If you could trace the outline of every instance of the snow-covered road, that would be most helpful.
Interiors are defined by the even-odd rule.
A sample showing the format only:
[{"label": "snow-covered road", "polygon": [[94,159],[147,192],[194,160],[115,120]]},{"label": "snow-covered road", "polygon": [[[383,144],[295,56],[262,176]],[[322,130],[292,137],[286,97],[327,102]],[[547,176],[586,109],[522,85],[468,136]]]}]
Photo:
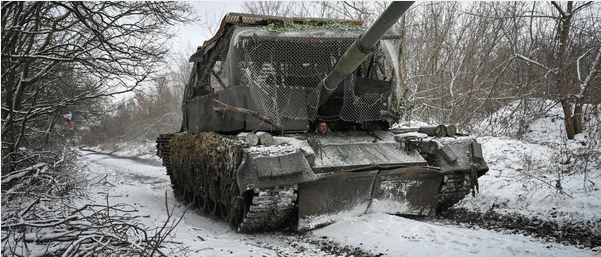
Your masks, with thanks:
[{"label": "snow-covered road", "polygon": [[[239,234],[231,230],[228,224],[218,219],[189,210],[174,231],[164,252],[172,256],[344,256],[348,255],[361,256],[367,255],[378,256],[599,256],[595,251],[554,243],[549,243],[533,237],[492,231],[483,229],[473,229],[434,222],[423,222],[385,214],[371,214],[349,218],[328,226],[302,234],[283,232],[256,234]],[[90,198],[97,203],[106,203],[107,193],[110,204],[125,203],[130,204],[137,208],[140,222],[149,227],[153,228],[162,226],[167,217],[166,200],[170,210],[175,206],[174,213],[179,218],[186,208],[175,200],[164,167],[145,164],[137,161],[114,157],[89,151],[82,151],[82,164],[86,165],[83,171],[90,182],[88,186]]]}]

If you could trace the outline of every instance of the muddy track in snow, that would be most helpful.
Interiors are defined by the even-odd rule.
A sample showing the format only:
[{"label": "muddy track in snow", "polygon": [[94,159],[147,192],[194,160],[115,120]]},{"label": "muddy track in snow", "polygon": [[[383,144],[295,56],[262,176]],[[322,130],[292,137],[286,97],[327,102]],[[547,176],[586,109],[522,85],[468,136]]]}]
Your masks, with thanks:
[{"label": "muddy track in snow", "polygon": [[323,237],[319,240],[313,239],[308,239],[307,243],[308,242],[319,248],[322,251],[331,254],[335,256],[344,256],[365,257],[372,257],[383,256],[383,254],[372,254],[363,250],[358,246],[355,247],[343,246],[329,240],[325,237]]},{"label": "muddy track in snow", "polygon": [[[564,224],[559,224],[534,218],[529,218],[518,214],[502,215],[493,211],[486,213],[476,213],[463,208],[452,208],[436,216],[432,217],[402,216],[403,217],[422,222],[427,222],[436,225],[453,225],[472,229],[481,228],[498,232],[525,235],[542,239],[546,241],[575,246],[584,249],[589,249],[594,252],[601,253],[601,236],[599,232],[601,221],[588,221],[580,223]],[[341,245],[332,241],[325,237],[318,238],[311,236],[310,231],[305,233],[293,232],[281,232],[285,235],[282,239],[290,242],[290,246],[297,249],[297,253],[315,254],[315,252],[308,251],[304,244],[309,244],[319,249],[324,253],[336,256],[350,256],[363,257],[384,256],[384,253],[373,253],[362,250],[359,246],[354,247]],[[271,233],[281,233],[279,232],[268,232]]]},{"label": "muddy track in snow", "polygon": [[526,217],[519,214],[502,214],[492,211],[485,213],[478,213],[470,211],[464,208],[451,208],[433,217],[407,217],[419,221],[426,221],[439,222],[444,224],[459,225],[469,228],[473,228],[478,227],[499,232],[509,232],[509,233],[526,235],[542,239],[546,241],[560,243],[566,245],[571,245],[585,249],[587,248],[597,252],[601,252],[601,220],[583,222],[568,224],[558,224],[557,222],[540,220],[541,219]]},{"label": "muddy track in snow", "polygon": [[[311,231],[303,232],[298,232],[292,229],[292,224],[288,224],[288,226],[279,230],[266,232],[248,233],[250,238],[258,234],[269,235],[269,237],[278,239],[281,242],[285,242],[287,247],[282,247],[272,243],[266,242],[259,237],[250,240],[248,244],[275,251],[277,256],[285,257],[294,256],[338,256],[369,257],[375,257],[384,256],[383,253],[374,254],[360,248],[360,246],[345,246],[330,240],[326,236],[318,237],[312,235]],[[219,218],[194,208],[191,213],[198,215],[215,218],[221,222],[226,222]],[[185,205],[190,204],[180,196],[175,198],[179,202]]]},{"label": "muddy track in snow", "polygon": [[[419,221],[463,226],[469,228],[482,228],[499,232],[507,232],[515,234],[521,234],[543,239],[545,241],[571,245],[581,248],[588,248],[601,253],[601,220],[590,221],[568,224],[560,224],[556,222],[527,217],[519,214],[502,214],[492,211],[485,213],[478,213],[462,208],[451,208],[433,217],[404,217]],[[281,232],[283,239],[290,241],[290,246],[297,249],[297,253],[312,253],[306,246],[307,243],[325,253],[337,256],[349,256],[364,257],[380,256],[384,254],[374,254],[362,250],[358,247],[343,246],[325,238],[315,238],[305,233],[293,232]],[[162,166],[158,162],[130,156],[126,157],[104,152],[100,152],[84,148],[80,150],[106,155],[112,158],[132,160],[155,166]],[[262,246],[266,248],[274,248],[267,245]],[[282,252],[282,257],[287,255]]]},{"label": "muddy track in snow", "polygon": [[131,160],[145,164],[151,165],[154,166],[162,166],[161,161],[151,160],[142,158],[135,156],[123,156],[115,155],[114,152],[104,152],[93,150],[88,148],[80,147],[79,149],[83,151],[90,152],[97,154],[100,154],[110,156],[111,158],[120,159],[124,159]]},{"label": "muddy track in snow", "polygon": [[273,232],[262,232],[287,243],[288,248],[281,249],[277,246],[257,240],[253,244],[260,247],[273,250],[277,253],[277,256],[348,256],[361,257],[374,257],[383,256],[383,254],[373,254],[363,250],[358,246],[354,247],[348,246],[344,246],[330,240],[326,237],[319,237],[312,236],[309,231],[305,233],[290,231],[277,231]]},{"label": "muddy track in snow", "polygon": [[[417,221],[432,223],[436,225],[442,224],[459,226],[467,228],[482,228],[498,232],[526,235],[542,239],[548,242],[554,242],[566,245],[572,245],[584,249],[590,249],[595,252],[601,253],[601,237],[599,229],[601,226],[601,221],[589,221],[576,224],[559,224],[534,218],[529,218],[518,214],[502,215],[494,212],[482,213],[475,213],[463,208],[452,208],[434,217],[430,217],[402,216]],[[352,256],[363,257],[384,256],[384,253],[375,254],[361,250],[359,246],[355,247],[343,246],[331,241],[324,237],[318,238],[307,236],[302,233],[293,232],[289,232],[290,237],[297,238],[298,242],[304,242],[309,243],[318,248],[325,253],[331,254],[337,256]],[[302,252],[303,248],[299,243],[293,243],[290,245]]]}]

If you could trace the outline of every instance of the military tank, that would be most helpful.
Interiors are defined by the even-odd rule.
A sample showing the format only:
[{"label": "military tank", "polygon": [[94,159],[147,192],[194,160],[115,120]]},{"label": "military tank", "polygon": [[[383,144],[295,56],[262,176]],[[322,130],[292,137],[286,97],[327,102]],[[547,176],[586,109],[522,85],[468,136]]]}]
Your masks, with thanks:
[{"label": "military tank", "polygon": [[[477,178],[488,171],[480,144],[473,138],[457,135],[453,126],[436,126],[415,128],[389,129],[402,117],[399,68],[400,37],[388,31],[413,2],[393,2],[369,29],[364,28],[362,21],[313,18],[291,18],[233,13],[226,14],[216,35],[204,43],[189,59],[194,64],[182,100],[183,120],[180,131],[161,135],[157,139],[157,155],[162,158],[175,193],[202,210],[222,218],[240,232],[253,232],[273,230],[285,227],[301,231],[327,225],[344,216],[378,212],[403,215],[432,215],[453,205],[478,188]],[[329,128],[320,134],[315,128],[321,122],[326,122]]]}]

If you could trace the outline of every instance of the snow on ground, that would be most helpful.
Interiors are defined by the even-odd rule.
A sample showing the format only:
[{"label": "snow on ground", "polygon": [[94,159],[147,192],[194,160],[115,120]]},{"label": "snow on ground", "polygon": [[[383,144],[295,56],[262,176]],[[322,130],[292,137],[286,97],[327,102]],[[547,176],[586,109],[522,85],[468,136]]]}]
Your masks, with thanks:
[{"label": "snow on ground", "polygon": [[[467,197],[458,206],[474,209],[480,212],[485,212],[495,207],[495,212],[518,213],[527,217],[535,216],[539,219],[565,222],[573,219],[585,221],[589,220],[600,226],[601,216],[601,192],[598,185],[601,185],[601,177],[598,171],[592,172],[586,180],[583,174],[567,175],[560,171],[553,173],[548,171],[556,166],[558,158],[552,147],[510,139],[489,137],[478,139],[483,145],[483,149],[490,171],[479,179],[480,193],[475,197]],[[597,234],[601,233],[601,227],[596,227]],[[557,188],[561,187],[561,191]]]},{"label": "snow on ground", "polygon": [[[322,249],[317,241],[327,242],[353,249],[357,248],[376,256],[600,256],[600,249],[591,250],[549,242],[528,236],[470,228],[433,221],[424,222],[385,214],[368,214],[358,217],[348,217],[331,225],[302,234],[294,234],[277,232],[250,235],[234,233],[227,224],[215,218],[191,211],[187,213],[172,235],[167,252],[174,256],[338,256],[342,254]],[[589,222],[590,229],[600,235],[601,213],[601,169],[592,162],[586,163],[587,158],[573,159],[567,162],[568,153],[583,154],[590,152],[591,139],[579,134],[575,140],[567,141],[562,138],[561,120],[554,116],[548,116],[532,123],[529,131],[522,140],[500,137],[479,137],[490,171],[479,179],[480,191],[475,197],[468,196],[456,206],[479,212],[495,211],[501,213],[513,213],[544,220],[551,220],[566,224]],[[179,216],[185,208],[174,199],[164,167],[115,157],[120,156],[135,156],[139,159],[150,159],[157,163],[159,158],[153,156],[154,143],[150,142],[143,146],[132,147],[107,155],[84,151],[82,162],[87,164],[93,200],[105,204],[107,191],[111,204],[122,202],[132,204],[139,209],[140,221],[149,227],[160,227],[166,220],[165,192],[170,209],[176,204],[175,216]],[[586,177],[581,169],[582,164],[588,164]]]},{"label": "snow on ground", "polygon": [[[161,226],[167,221],[166,194],[170,212],[176,205],[173,216],[179,218],[186,209],[174,198],[170,183],[164,167],[150,165],[131,160],[113,157],[84,150],[82,162],[89,179],[90,198],[98,204],[106,204],[107,196],[110,204],[123,203],[131,204],[138,209],[139,221],[149,228],[156,228]],[[227,223],[220,220],[191,210],[185,214],[184,218],[174,231],[173,238],[168,238],[172,243],[167,244],[171,249],[163,251],[171,256],[275,256],[284,251],[278,249],[289,248],[290,243],[271,235],[245,235],[234,232]],[[292,252],[285,252],[283,256],[297,256]],[[307,248],[309,254],[318,250]]]},{"label": "snow on ground", "polygon": [[[319,245],[310,243],[306,238],[314,240],[328,240],[352,248],[358,247],[374,255],[391,256],[592,256],[596,253],[589,250],[553,243],[547,243],[529,236],[506,234],[482,229],[469,229],[447,224],[422,222],[385,214],[369,214],[358,217],[351,217],[328,226],[308,232],[304,235],[291,235],[277,232],[249,235],[237,233],[231,230],[227,223],[206,215],[188,211],[175,230],[167,245],[171,248],[165,252],[175,256],[338,256],[319,249]],[[170,210],[175,206],[174,216],[179,217],[185,208],[174,199],[167,176],[163,167],[144,164],[136,161],[112,157],[84,150],[82,162],[87,166],[88,177],[92,183],[89,185],[90,197],[99,204],[106,203],[106,195],[111,204],[120,203],[128,203],[137,208],[140,222],[150,228],[160,227],[166,219],[165,191]]]},{"label": "snow on ground", "polygon": [[366,249],[375,254],[382,254],[386,256],[593,256],[592,252],[558,244],[550,243],[545,243],[527,236],[504,234],[482,229],[473,229],[461,228],[454,225],[448,225],[427,223],[385,214],[370,214],[339,222],[314,231],[313,234],[320,236],[326,236],[342,244],[359,246]]},{"label": "snow on ground", "polygon": [[[492,210],[500,214],[515,213],[545,221],[552,221],[561,224],[587,224],[594,234],[601,235],[601,168],[599,164],[600,153],[598,134],[590,136],[583,134],[576,135],[574,140],[566,140],[561,108],[557,105],[543,117],[532,122],[522,141],[505,137],[482,137],[477,139],[483,146],[484,158],[491,170],[479,179],[480,193],[474,198],[468,196],[457,206],[483,213]],[[589,123],[589,131],[597,126],[599,118]]]}]

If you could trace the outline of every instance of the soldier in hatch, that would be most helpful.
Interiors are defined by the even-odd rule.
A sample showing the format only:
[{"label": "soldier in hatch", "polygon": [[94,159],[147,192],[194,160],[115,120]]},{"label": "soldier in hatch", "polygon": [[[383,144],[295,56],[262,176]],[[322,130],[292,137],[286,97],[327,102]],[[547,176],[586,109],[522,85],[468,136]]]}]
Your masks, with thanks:
[{"label": "soldier in hatch", "polygon": [[326,133],[331,132],[329,128],[328,127],[327,123],[324,121],[320,122],[319,122],[316,128],[316,132],[322,135],[326,135]]}]

